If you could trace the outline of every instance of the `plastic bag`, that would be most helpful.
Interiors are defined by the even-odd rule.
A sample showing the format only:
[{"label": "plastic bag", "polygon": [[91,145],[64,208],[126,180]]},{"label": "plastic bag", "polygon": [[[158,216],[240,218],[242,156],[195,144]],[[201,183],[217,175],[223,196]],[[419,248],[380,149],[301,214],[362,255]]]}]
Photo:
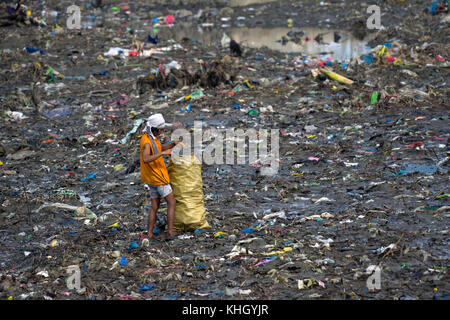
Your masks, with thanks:
[{"label": "plastic bag", "polygon": [[206,220],[205,215],[206,213],[203,200],[204,198],[202,186],[201,163],[196,159],[194,155],[182,156],[176,156],[173,153],[168,166],[168,171],[176,203],[175,217],[174,222],[174,229],[177,231],[192,231],[198,229],[210,228],[210,226]]}]

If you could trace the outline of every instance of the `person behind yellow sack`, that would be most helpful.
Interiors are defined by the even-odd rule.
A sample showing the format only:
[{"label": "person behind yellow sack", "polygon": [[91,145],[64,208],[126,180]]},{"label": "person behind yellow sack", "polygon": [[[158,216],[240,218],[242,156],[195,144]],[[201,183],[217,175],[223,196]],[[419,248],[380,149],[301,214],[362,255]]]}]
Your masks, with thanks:
[{"label": "person behind yellow sack", "polygon": [[171,187],[168,173],[162,155],[171,155],[172,148],[179,144],[184,145],[179,142],[175,142],[162,146],[156,137],[162,134],[165,125],[165,121],[162,114],[154,114],[148,118],[140,144],[140,157],[141,181],[147,184],[150,189],[151,207],[148,217],[148,226],[147,235],[149,239],[154,238],[153,231],[157,212],[159,208],[161,198],[165,199],[168,205],[167,212],[167,217],[168,223],[167,232],[168,238],[174,238],[177,234],[174,230],[174,222],[176,201]]}]

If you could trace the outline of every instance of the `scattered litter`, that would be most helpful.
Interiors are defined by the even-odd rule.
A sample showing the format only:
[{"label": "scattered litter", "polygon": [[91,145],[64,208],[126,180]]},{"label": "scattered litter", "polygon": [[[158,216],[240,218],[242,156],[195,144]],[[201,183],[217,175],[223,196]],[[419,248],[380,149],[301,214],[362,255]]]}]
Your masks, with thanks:
[{"label": "scattered litter", "polygon": [[[64,299],[112,300],[246,299],[251,300],[307,299],[446,299],[447,282],[449,196],[448,183],[449,145],[448,86],[448,1],[383,1],[382,27],[372,31],[366,24],[367,5],[355,5],[356,1],[260,1],[266,3],[234,6],[233,2],[200,0],[188,7],[185,0],[154,1],[150,7],[144,2],[87,1],[81,10],[81,28],[69,29],[68,1],[8,1],[0,6],[0,24],[4,35],[0,52],[0,92],[2,128],[0,132],[0,234],[2,245],[0,264],[0,294],[5,299],[59,300]],[[176,236],[167,235],[168,205],[162,199],[153,231],[148,238],[148,215],[153,203],[149,189],[141,180],[140,141],[148,116],[161,112],[168,123],[157,138],[163,147],[178,140],[187,146],[161,158],[170,168],[170,182],[176,202]],[[383,264],[382,291],[367,291],[367,266]],[[80,274],[81,291],[67,288],[77,283]],[[176,165],[177,157],[190,160]]]}]

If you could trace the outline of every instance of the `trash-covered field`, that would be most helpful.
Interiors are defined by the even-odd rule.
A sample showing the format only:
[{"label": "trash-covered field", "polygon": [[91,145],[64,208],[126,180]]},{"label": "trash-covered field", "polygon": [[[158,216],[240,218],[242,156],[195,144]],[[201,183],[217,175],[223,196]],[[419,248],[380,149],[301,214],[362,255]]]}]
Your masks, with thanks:
[{"label": "trash-covered field", "polygon": [[[0,299],[72,299],[107,300],[111,299],[200,300],[243,299],[387,299],[391,300],[448,299],[449,288],[449,111],[450,23],[448,7],[428,1],[262,1],[236,2],[218,1],[210,3],[182,1],[49,1],[44,2],[24,1],[24,14],[14,13],[15,3],[6,1],[0,9],[0,79],[1,122],[0,141]],[[169,242],[162,238],[167,206],[161,202],[155,240],[143,239],[151,199],[139,176],[139,142],[145,120],[153,113],[162,113],[167,122],[194,131],[194,123],[200,120],[203,129],[276,129],[279,134],[278,172],[272,176],[260,175],[269,162],[202,165],[204,203],[210,228],[185,232]],[[366,26],[368,5],[380,6],[382,29],[370,31]],[[73,4],[81,6],[81,30],[68,29],[66,9]],[[230,38],[239,44],[243,55],[229,52]],[[75,288],[73,269],[81,275]],[[167,129],[163,141],[169,142],[171,129]]]}]

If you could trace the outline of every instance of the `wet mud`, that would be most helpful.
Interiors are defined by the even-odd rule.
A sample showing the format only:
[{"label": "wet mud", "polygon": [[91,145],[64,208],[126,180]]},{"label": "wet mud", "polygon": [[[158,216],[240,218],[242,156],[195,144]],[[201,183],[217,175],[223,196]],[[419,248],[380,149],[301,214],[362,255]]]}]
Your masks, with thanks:
[{"label": "wet mud", "polygon": [[[80,32],[65,27],[67,1],[48,1],[45,8],[37,3],[27,4],[32,14],[41,18],[44,9],[47,28],[34,25],[0,27],[1,128],[0,135],[0,299],[82,299],[99,300],[122,299],[250,299],[396,299],[448,299],[449,233],[449,59],[449,15],[426,12],[431,1],[382,1],[382,30],[369,30],[360,24],[367,19],[366,5],[359,2],[277,1],[216,8],[184,5],[152,4],[148,1],[127,4],[106,0],[100,9],[84,4],[83,24],[90,13],[95,15],[91,26],[84,24]],[[239,165],[215,164],[202,166],[204,200],[210,229],[185,232],[170,242],[163,239],[166,210],[165,202],[160,207],[155,240],[146,241],[139,235],[146,232],[150,198],[139,177],[139,144],[143,119],[154,113],[162,113],[169,124],[179,123],[193,132],[195,121],[202,121],[203,128],[276,129],[279,133],[278,172],[273,176],[260,175],[265,162]],[[146,44],[141,55],[112,54],[111,48],[134,49],[135,40],[145,42],[150,34],[159,38],[158,44]],[[162,76],[163,88],[139,80],[156,76],[163,68],[172,68],[173,82]],[[315,71],[324,67],[354,81],[345,85]],[[71,287],[69,266],[80,268],[80,288]],[[231,56],[228,45],[229,37],[241,44],[242,57]],[[371,266],[379,266],[379,287],[370,286]],[[173,27],[154,23],[153,18],[174,15]],[[183,82],[180,70],[193,77],[198,74],[196,81]],[[170,129],[165,132],[163,141],[170,142]],[[32,53],[26,47],[43,50]]]}]

